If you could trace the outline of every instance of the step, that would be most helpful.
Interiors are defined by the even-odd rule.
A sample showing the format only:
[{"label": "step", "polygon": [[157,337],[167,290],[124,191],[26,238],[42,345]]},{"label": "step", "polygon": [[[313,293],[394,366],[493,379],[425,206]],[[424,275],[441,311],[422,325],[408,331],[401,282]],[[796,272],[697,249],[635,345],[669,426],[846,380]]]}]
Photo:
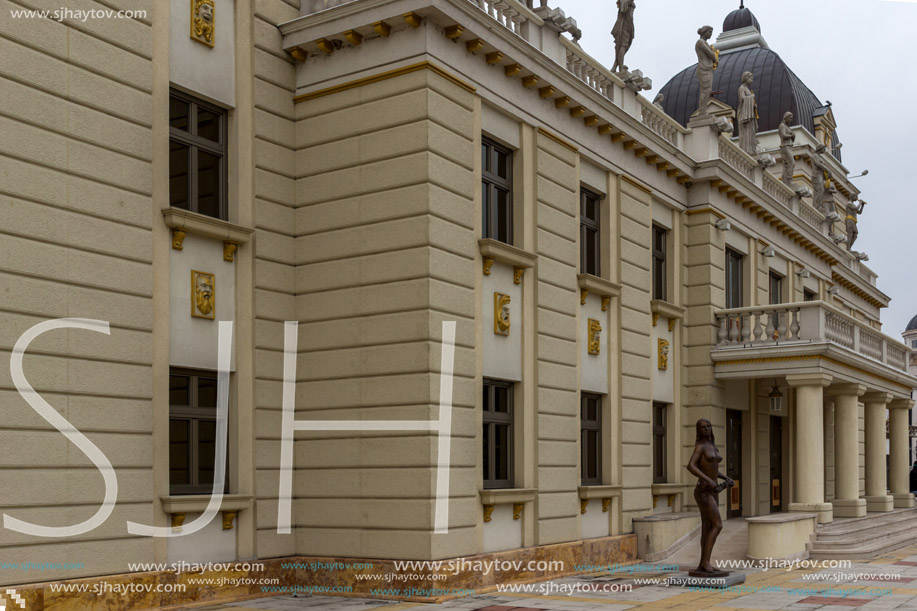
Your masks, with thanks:
[{"label": "step", "polygon": [[826,540],[819,535],[817,535],[813,544],[813,549],[826,550],[835,550],[861,546],[874,543],[878,544],[889,539],[894,538],[903,533],[910,533],[917,537],[917,529],[910,521],[882,527],[884,529],[880,532],[872,532],[865,534],[860,533],[844,535],[843,538],[834,538]]},{"label": "step", "polygon": [[871,541],[858,546],[853,546],[836,550],[821,550],[816,548],[814,544],[810,544],[809,558],[813,560],[843,559],[856,561],[861,560],[868,560],[897,549],[914,544],[917,540],[917,533],[910,531],[904,531],[893,537],[879,541]]},{"label": "step", "polygon": [[908,520],[917,519],[917,509],[900,509],[889,512],[876,513],[865,516],[867,517],[851,519],[842,519],[826,525],[819,526],[817,533],[819,535],[825,534],[830,535],[851,533]]},{"label": "step", "polygon": [[899,519],[892,521],[878,523],[871,521],[864,524],[858,524],[856,528],[849,528],[845,530],[834,530],[828,531],[820,529],[816,532],[816,540],[826,542],[831,541],[862,540],[876,536],[880,536],[892,531],[898,531],[905,528],[913,529],[917,529],[917,512],[903,519]]}]

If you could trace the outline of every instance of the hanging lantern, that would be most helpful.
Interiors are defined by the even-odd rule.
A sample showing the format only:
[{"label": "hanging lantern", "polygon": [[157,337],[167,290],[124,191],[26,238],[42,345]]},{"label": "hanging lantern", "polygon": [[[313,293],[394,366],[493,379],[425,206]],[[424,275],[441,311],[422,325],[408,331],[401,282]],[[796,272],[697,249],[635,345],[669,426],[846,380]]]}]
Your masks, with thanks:
[{"label": "hanging lantern", "polygon": [[775,382],[768,396],[770,403],[770,408],[771,412],[776,413],[782,413],[782,406],[783,396]]}]

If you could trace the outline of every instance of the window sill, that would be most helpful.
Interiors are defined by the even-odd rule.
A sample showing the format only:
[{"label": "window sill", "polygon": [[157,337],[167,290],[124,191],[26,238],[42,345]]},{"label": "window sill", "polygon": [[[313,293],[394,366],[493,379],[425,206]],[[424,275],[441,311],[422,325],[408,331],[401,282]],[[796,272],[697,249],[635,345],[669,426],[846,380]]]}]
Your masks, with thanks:
[{"label": "window sill", "polygon": [[[182,495],[159,497],[162,503],[163,511],[170,516],[170,521],[173,532],[181,532],[186,513],[198,514],[204,512],[209,504],[211,497],[210,493],[200,495]],[[231,530],[237,513],[251,507],[253,497],[251,495],[223,494],[219,510],[222,515],[222,530]]]},{"label": "window sill", "polygon": [[516,273],[514,277],[516,285],[520,283],[524,270],[533,267],[537,259],[537,255],[491,238],[478,240],[479,246],[483,261],[483,269],[484,275],[490,275],[490,270],[494,262],[497,261],[514,267]]},{"label": "window sill", "polygon": [[223,220],[192,212],[179,208],[170,207],[162,210],[164,222],[172,231],[172,248],[176,250],[182,250],[184,237],[188,233],[224,241],[224,260],[232,262],[237,245],[248,243],[254,230],[250,228],[233,224]]},{"label": "window sill", "polygon": [[611,297],[619,297],[621,292],[621,286],[599,277],[589,274],[577,274],[578,285],[581,291],[581,305],[585,305],[587,295],[591,292],[602,298],[602,310],[607,311]]},{"label": "window sill", "polygon": [[537,493],[537,489],[489,489],[480,491],[481,502],[484,507],[483,518],[483,522],[490,522],[495,505],[508,504],[513,504],[513,520],[518,520],[521,518],[525,503],[533,502]]},{"label": "window sill", "polygon": [[651,300],[651,310],[653,314],[665,316],[670,319],[683,319],[686,311],[686,309],[662,300]]},{"label": "window sill", "polygon": [[672,494],[679,494],[683,492],[685,484],[677,483],[657,483],[651,485],[651,494],[661,496]]},{"label": "window sill", "polygon": [[622,487],[619,485],[592,485],[588,486],[578,486],[579,499],[584,500],[603,499],[620,497],[622,493]]}]

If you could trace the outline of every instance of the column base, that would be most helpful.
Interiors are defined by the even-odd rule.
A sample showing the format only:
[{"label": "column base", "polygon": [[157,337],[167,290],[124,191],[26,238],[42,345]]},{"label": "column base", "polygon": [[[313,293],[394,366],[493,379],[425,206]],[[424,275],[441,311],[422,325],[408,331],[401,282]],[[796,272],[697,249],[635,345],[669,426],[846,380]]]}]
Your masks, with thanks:
[{"label": "column base", "polygon": [[858,498],[856,499],[835,499],[832,501],[833,509],[833,515],[837,517],[853,518],[864,517],[867,512],[867,502],[865,498]]},{"label": "column base", "polygon": [[879,496],[867,496],[866,499],[868,512],[891,512],[894,508],[894,498],[890,495],[883,495]]},{"label": "column base", "polygon": [[817,517],[817,523],[822,524],[833,522],[833,507],[831,503],[789,503],[788,507],[788,511],[793,512],[798,512],[815,513]]},{"label": "column base", "polygon": [[894,498],[894,508],[914,508],[915,504],[914,495],[909,492],[905,493],[892,493],[892,497]]}]

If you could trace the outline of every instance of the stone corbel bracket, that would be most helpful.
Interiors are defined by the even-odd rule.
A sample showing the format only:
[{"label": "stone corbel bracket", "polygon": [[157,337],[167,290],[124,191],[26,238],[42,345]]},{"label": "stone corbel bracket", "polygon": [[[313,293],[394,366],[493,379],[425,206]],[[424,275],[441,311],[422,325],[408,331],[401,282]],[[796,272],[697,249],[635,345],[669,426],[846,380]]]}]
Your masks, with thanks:
[{"label": "stone corbel bracket", "polygon": [[[170,516],[171,526],[174,532],[180,532],[185,519],[186,514],[202,514],[206,509],[210,500],[210,495],[183,495],[160,497],[163,511]],[[249,495],[229,494],[223,494],[220,510],[222,514],[222,530],[229,530],[233,528],[233,523],[237,515],[241,511],[250,509],[253,497]]]},{"label": "stone corbel bracket", "polygon": [[590,274],[578,274],[577,279],[581,297],[580,301],[581,305],[585,305],[587,298],[590,293],[601,297],[602,311],[607,311],[610,305],[611,299],[619,297],[621,292],[621,287],[617,284]]},{"label": "stone corbel bracket", "polygon": [[619,485],[594,485],[590,486],[582,486],[578,487],[578,495],[580,499],[580,510],[581,514],[585,514],[590,500],[598,499],[602,501],[601,507],[604,514],[610,511],[612,501],[616,498],[620,498],[622,493],[622,487]]},{"label": "stone corbel bracket", "polygon": [[480,491],[481,502],[483,506],[483,514],[484,522],[491,522],[492,518],[492,514],[496,505],[500,505],[513,504],[513,520],[517,520],[521,519],[525,503],[534,502],[537,489],[492,489]]},{"label": "stone corbel bracket", "polygon": [[253,229],[178,208],[167,208],[162,211],[164,222],[172,231],[172,248],[179,251],[183,250],[183,243],[187,233],[222,241],[224,246],[223,255],[225,261],[233,262],[238,246],[249,243]]},{"label": "stone corbel bracket", "polygon": [[484,275],[491,275],[492,267],[496,261],[514,268],[514,284],[521,284],[525,269],[533,268],[538,256],[522,249],[503,243],[491,238],[479,240],[479,246],[482,257]]}]

